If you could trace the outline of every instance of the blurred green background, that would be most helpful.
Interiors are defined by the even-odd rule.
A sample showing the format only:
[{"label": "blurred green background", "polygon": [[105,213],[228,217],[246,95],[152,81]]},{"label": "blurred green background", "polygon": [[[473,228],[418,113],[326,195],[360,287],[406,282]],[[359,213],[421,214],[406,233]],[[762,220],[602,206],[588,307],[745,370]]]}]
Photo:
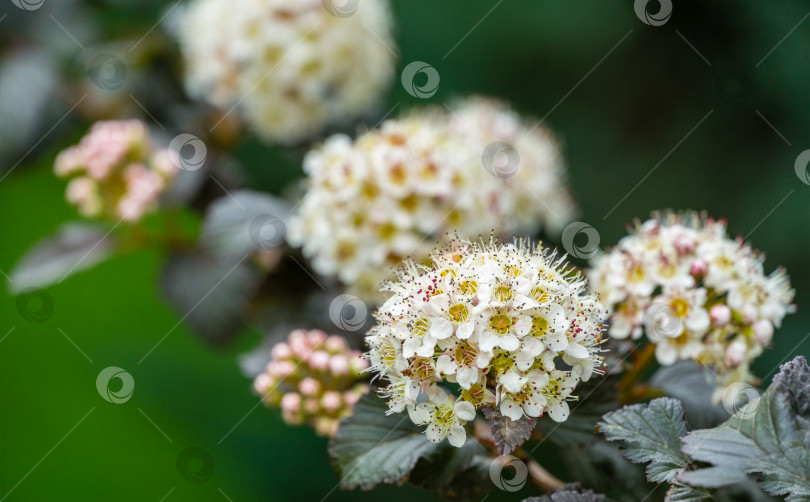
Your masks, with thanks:
[{"label": "blurred green background", "polygon": [[[640,22],[630,1],[526,1],[398,0],[394,5],[400,69],[415,59],[432,64],[441,73],[440,91],[427,102],[438,103],[474,92],[509,99],[523,114],[540,118],[563,138],[569,160],[571,183],[581,208],[581,219],[598,229],[603,245],[614,245],[632,219],[659,208],[704,209],[716,217],[728,217],[730,230],[767,253],[766,270],[786,266],[797,292],[798,313],[787,318],[771,349],[756,362],[755,373],[769,381],[779,363],[796,353],[810,354],[807,338],[810,295],[810,231],[810,187],[794,171],[795,160],[810,144],[810,1],[677,2],[668,23],[655,27]],[[15,298],[4,294],[0,309],[0,500],[233,500],[434,500],[436,496],[412,487],[385,487],[370,493],[341,493],[326,456],[326,442],[307,429],[284,427],[277,412],[260,407],[237,363],[237,356],[258,344],[261,335],[252,331],[224,351],[212,350],[179,325],[140,366],[137,361],[180,319],[159,296],[156,282],[163,255],[145,250],[121,256],[47,290],[54,302],[53,315],[42,323],[27,321],[18,311]],[[43,104],[40,134],[3,147],[3,174],[16,165],[0,184],[0,270],[7,274],[25,251],[60,224],[78,217],[63,200],[64,184],[50,173],[54,155],[82,135],[89,124],[73,113],[54,126],[70,107],[59,85]],[[4,58],[33,46],[58,57],[82,79],[77,47],[56,20],[81,42],[140,38],[174,3],[151,1],[46,1],[40,9],[26,13],[7,0],[0,9],[0,34]],[[300,174],[297,158],[247,139],[237,153],[251,180],[266,190],[280,192],[287,181]],[[95,377],[108,365],[129,370],[135,381],[134,397],[121,406],[103,401],[96,390]],[[185,479],[177,466],[178,455],[190,446],[204,449],[214,459],[213,477],[200,484]],[[406,94],[397,80],[387,99],[389,107],[401,102],[401,109],[424,103]],[[494,493],[488,500],[520,500],[532,492],[528,487],[516,494]],[[18,125],[15,116],[0,116],[0,130],[11,134]],[[0,103],[9,97],[0,73]],[[164,37],[161,25],[146,39]],[[149,88],[136,95],[147,102]]]}]

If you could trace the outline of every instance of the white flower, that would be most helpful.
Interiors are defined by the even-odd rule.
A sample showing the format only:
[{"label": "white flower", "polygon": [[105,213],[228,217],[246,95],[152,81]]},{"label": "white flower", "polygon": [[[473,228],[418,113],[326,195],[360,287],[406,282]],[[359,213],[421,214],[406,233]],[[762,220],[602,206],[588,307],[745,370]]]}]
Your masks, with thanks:
[{"label": "white flower", "polygon": [[[353,142],[346,135],[335,135],[306,155],[304,169],[308,177],[308,190],[289,224],[288,239],[292,245],[301,247],[317,272],[338,278],[356,293],[373,299],[392,268],[408,255],[423,264],[439,237],[452,229],[463,237],[473,237],[496,230],[504,236],[537,231],[541,226],[554,233],[572,218],[574,207],[564,183],[564,166],[557,142],[546,130],[526,128],[505,105],[481,99],[471,99],[459,104],[451,113],[441,108],[430,108],[384,122],[376,129],[363,134]],[[520,163],[514,175],[502,178],[491,174],[482,165],[482,156],[489,145],[499,142],[513,142],[520,151]],[[475,293],[493,308],[501,304],[496,300],[489,301],[487,285]],[[507,127],[496,125],[502,122],[512,124]]]},{"label": "white flower", "polygon": [[463,424],[475,418],[475,408],[471,403],[461,400],[456,401],[446,390],[434,385],[428,391],[428,402],[419,404],[413,408],[409,409],[409,413],[413,422],[418,425],[427,425],[425,432],[428,440],[435,443],[442,442],[446,437],[450,444],[457,447],[464,446],[466,435]]},{"label": "white flower", "polygon": [[682,359],[693,359],[717,371],[719,385],[726,385],[738,379],[751,380],[748,370],[750,364],[771,340],[774,326],[779,326],[783,317],[794,310],[792,303],[794,294],[785,273],[780,269],[769,276],[764,275],[762,255],[741,241],[727,238],[725,223],[691,212],[678,214],[667,213],[637,224],[631,234],[621,239],[617,247],[594,261],[590,277],[595,289],[613,311],[608,332],[614,338],[641,337],[643,327],[649,340],[656,344],[655,354],[659,364],[668,365]]},{"label": "white flower", "polygon": [[365,112],[377,102],[390,83],[394,72],[389,6],[385,0],[362,0],[350,16],[339,17],[328,11],[321,0],[193,0],[187,10],[180,35],[181,46],[185,61],[186,87],[192,96],[203,99],[227,112],[236,107],[256,132],[268,141],[294,143],[317,133],[329,124],[344,122]]},{"label": "white flower", "polygon": [[[567,400],[578,381],[587,379],[603,365],[599,347],[602,340],[601,326],[607,312],[594,298],[585,294],[585,282],[568,267],[563,259],[520,241],[513,245],[475,244],[465,241],[454,241],[432,253],[429,265],[418,266],[407,261],[386,288],[392,295],[375,314],[377,322],[367,335],[371,365],[384,379],[401,386],[402,375],[412,379],[417,387],[435,394],[428,402],[409,407],[403,398],[389,405],[395,413],[407,408],[415,422],[429,424],[428,437],[435,441],[449,436],[452,444],[463,442],[462,430],[454,420],[473,420],[475,409],[487,404],[494,405],[506,416],[516,420],[523,416],[538,417],[547,412],[557,421],[567,417]],[[455,401],[437,386],[443,381],[459,383],[462,399]],[[572,368],[568,371],[557,370],[555,359],[559,357]],[[408,367],[402,370],[399,355],[391,352],[399,350]]]}]

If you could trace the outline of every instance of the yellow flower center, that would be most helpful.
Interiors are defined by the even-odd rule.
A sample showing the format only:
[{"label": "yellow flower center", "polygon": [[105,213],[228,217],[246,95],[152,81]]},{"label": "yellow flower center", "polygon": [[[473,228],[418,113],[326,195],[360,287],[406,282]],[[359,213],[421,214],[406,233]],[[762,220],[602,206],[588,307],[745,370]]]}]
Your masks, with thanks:
[{"label": "yellow flower center", "polygon": [[457,322],[461,323],[466,321],[469,317],[469,311],[468,307],[463,304],[459,303],[450,307],[449,312],[449,317],[451,321]]},{"label": "yellow flower center", "polygon": [[490,329],[496,333],[503,335],[507,333],[512,325],[512,320],[508,315],[502,314],[496,314],[491,318],[490,323]]}]

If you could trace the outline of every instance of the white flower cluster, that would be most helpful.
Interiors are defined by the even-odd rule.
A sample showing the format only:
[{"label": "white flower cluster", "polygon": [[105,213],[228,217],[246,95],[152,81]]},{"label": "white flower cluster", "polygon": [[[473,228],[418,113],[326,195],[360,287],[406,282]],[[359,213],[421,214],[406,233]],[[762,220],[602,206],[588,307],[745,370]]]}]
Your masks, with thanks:
[{"label": "white flower cluster", "polygon": [[[570,413],[567,401],[578,383],[588,378],[604,364],[599,354],[605,310],[591,295],[585,294],[586,281],[567,267],[564,259],[521,241],[513,245],[479,244],[455,240],[431,254],[431,265],[418,265],[408,261],[397,273],[399,278],[385,287],[393,294],[375,314],[376,323],[366,336],[370,366],[388,385],[380,392],[388,398],[389,413],[408,411],[413,423],[427,425],[426,433],[429,440],[439,442],[446,438],[455,446],[463,446],[466,436],[463,425],[475,417],[476,410],[485,405],[497,406],[501,413],[513,420],[541,416],[546,412],[556,421],[565,421]],[[454,396],[438,384],[444,381],[458,383],[461,396]],[[558,363],[565,363],[566,370],[557,369]]]},{"label": "white flower cluster", "polygon": [[339,15],[327,9],[328,3],[320,0],[194,0],[189,6],[182,26],[181,43],[186,65],[186,85],[190,94],[223,108],[237,107],[255,131],[266,140],[282,143],[295,143],[317,133],[325,126],[358,116],[373,106],[390,83],[394,68],[391,31],[387,0],[364,0],[356,4],[356,11]]},{"label": "white flower cluster", "polygon": [[706,218],[695,212],[655,214],[645,223],[636,223],[635,230],[608,253],[595,258],[590,275],[591,282],[601,301],[612,309],[608,334],[615,338],[640,338],[643,332],[656,347],[655,352],[659,364],[669,365],[680,359],[690,359],[716,370],[720,386],[754,379],[749,373],[750,362],[770,343],[775,327],[779,327],[785,314],[792,312],[794,292],[784,271],[779,269],[767,277],[763,271],[764,256],[740,240],[727,238],[725,222]]},{"label": "white flower cluster", "polygon": [[138,120],[98,121],[78,144],[63,151],[56,157],[54,170],[58,176],[71,178],[66,191],[67,200],[78,207],[81,214],[87,217],[105,217],[132,222],[138,221],[156,206],[160,195],[177,173],[179,167],[172,161],[169,149],[155,149],[146,124]]},{"label": "white flower cluster", "polygon": [[[383,123],[379,129],[368,132],[354,141],[344,135],[335,135],[307,155],[304,166],[308,179],[308,192],[289,225],[289,240],[310,258],[316,271],[327,276],[336,276],[361,296],[372,298],[391,269],[407,256],[422,263],[441,236],[451,230],[466,238],[497,230],[503,236],[532,232],[542,227],[557,233],[573,215],[575,208],[564,182],[564,164],[556,141],[546,129],[530,130],[502,103],[475,97],[463,102],[451,113],[432,108]],[[490,144],[508,143],[520,158],[504,153],[505,159],[489,159]],[[498,162],[509,164],[503,172]]]}]

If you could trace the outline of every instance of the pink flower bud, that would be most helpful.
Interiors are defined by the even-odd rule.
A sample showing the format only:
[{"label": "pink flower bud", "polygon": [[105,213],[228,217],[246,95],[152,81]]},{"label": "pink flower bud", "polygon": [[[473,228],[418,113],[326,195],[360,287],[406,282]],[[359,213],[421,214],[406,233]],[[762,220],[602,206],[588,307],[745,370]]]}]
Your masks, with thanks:
[{"label": "pink flower bud", "polygon": [[744,305],[741,311],[742,317],[742,321],[745,323],[753,323],[757,319],[758,315],[757,309],[752,305]]},{"label": "pink flower bud", "polygon": [[273,388],[274,384],[274,380],[266,373],[262,373],[255,378],[253,385],[254,389],[259,395],[263,396],[267,394],[269,390]]},{"label": "pink flower bud", "polygon": [[268,374],[276,379],[281,380],[286,378],[290,376],[295,370],[295,366],[289,361],[272,361],[267,365],[267,370]]},{"label": "pink flower bud", "polygon": [[322,344],[326,339],[326,335],[323,331],[317,330],[312,330],[307,333],[307,339],[310,345],[314,347]]},{"label": "pink flower bud", "polygon": [[693,252],[695,248],[695,243],[693,239],[685,234],[681,234],[676,237],[673,243],[678,253],[682,255]]},{"label": "pink flower bud", "polygon": [[330,370],[334,375],[338,376],[342,376],[348,374],[349,370],[349,365],[348,360],[346,356],[341,354],[337,354],[332,356],[329,361],[329,366]]},{"label": "pink flower bud", "polygon": [[690,274],[695,277],[702,277],[706,275],[708,271],[708,264],[705,260],[698,259],[693,262],[690,268]]},{"label": "pink flower bud", "polygon": [[335,335],[330,335],[326,340],[325,345],[325,349],[332,353],[342,352],[346,350],[347,346],[345,339],[339,336]]},{"label": "pink flower bud", "polygon": [[320,407],[318,400],[311,398],[307,398],[303,404],[303,408],[306,412],[310,414],[314,414],[319,411]]},{"label": "pink flower bud", "polygon": [[349,365],[352,373],[355,374],[359,374],[366,370],[369,366],[369,361],[358,351],[352,351],[349,361]]},{"label": "pink flower bud", "polygon": [[348,407],[352,407],[356,404],[359,399],[360,395],[355,389],[351,391],[347,391],[343,393],[343,400]]},{"label": "pink flower bud", "polygon": [[767,345],[771,341],[774,331],[773,326],[770,321],[763,319],[757,321],[751,326],[754,334],[754,341],[760,345],[763,346]]},{"label": "pink flower bud", "polygon": [[306,336],[306,332],[303,330],[295,330],[288,336],[288,342],[291,349],[296,355],[303,358],[307,356],[312,350]]},{"label": "pink flower bud", "polygon": [[730,344],[726,349],[725,353],[726,363],[733,367],[737,366],[744,361],[747,350],[747,345],[744,341],[737,339]]},{"label": "pink flower bud", "polygon": [[312,369],[320,371],[325,371],[329,366],[330,361],[330,357],[328,353],[319,350],[312,353],[309,357],[309,365]]},{"label": "pink flower bud", "polygon": [[292,350],[287,343],[281,342],[274,346],[271,352],[273,359],[286,359],[292,356]]},{"label": "pink flower bud", "polygon": [[711,320],[713,325],[719,327],[726,325],[731,319],[731,310],[728,306],[720,304],[712,307],[709,312]]},{"label": "pink flower bud", "polygon": [[296,413],[300,411],[301,405],[301,396],[296,393],[287,393],[282,396],[281,402],[281,406],[282,410],[288,413]]},{"label": "pink flower bud", "polygon": [[327,391],[323,396],[321,400],[321,404],[324,409],[330,412],[335,412],[343,406],[343,401],[340,394],[335,391]]},{"label": "pink flower bud", "polygon": [[318,381],[311,377],[307,377],[299,383],[298,388],[302,395],[307,396],[312,396],[318,393],[321,387],[321,385]]}]

